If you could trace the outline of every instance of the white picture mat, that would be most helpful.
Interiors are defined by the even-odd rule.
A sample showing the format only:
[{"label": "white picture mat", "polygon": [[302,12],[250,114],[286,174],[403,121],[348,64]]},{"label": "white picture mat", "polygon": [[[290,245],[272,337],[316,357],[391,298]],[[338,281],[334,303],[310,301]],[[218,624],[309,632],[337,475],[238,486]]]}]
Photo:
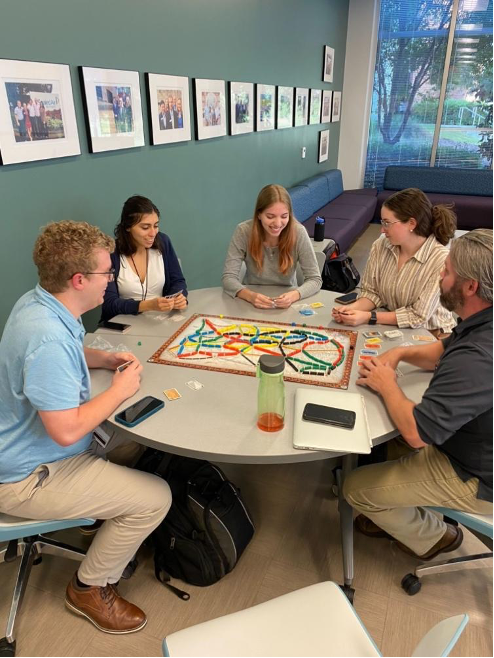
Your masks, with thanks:
[{"label": "white picture mat", "polygon": [[[277,128],[282,129],[286,128],[293,127],[293,115],[294,93],[294,88],[292,87],[278,86],[277,107]],[[289,97],[290,101],[289,119],[282,119],[280,122],[280,100],[285,97]]]},{"label": "white picture mat", "polygon": [[[294,107],[295,111],[295,126],[300,126],[308,124],[308,115],[309,97],[308,88],[296,88],[295,95]],[[302,103],[305,97],[305,107],[303,110],[303,114],[300,116],[297,110],[299,98],[301,99]]]},{"label": "white picture mat", "polygon": [[[152,142],[154,145],[174,143],[191,140],[190,108],[189,91],[189,78],[185,76],[177,76],[161,74],[148,73],[149,101],[150,105]],[[167,89],[174,89],[182,91],[182,102],[183,128],[175,128],[171,130],[161,130],[159,123],[158,97],[159,91]]]},{"label": "white picture mat", "polygon": [[[254,128],[254,83],[230,82],[230,117],[231,135],[238,135],[253,132]],[[244,93],[248,94],[249,100],[249,110],[248,121],[236,124],[236,94]]]},{"label": "white picture mat", "polygon": [[[321,123],[328,123],[331,121],[332,105],[332,98],[333,92],[329,90],[323,90],[321,105]],[[324,111],[325,107],[326,99],[328,99],[326,107],[327,107],[327,111],[325,114]]]},{"label": "white picture mat", "polygon": [[[3,164],[13,164],[76,155],[81,154],[76,120],[69,65],[59,64],[0,59],[0,150]],[[54,85],[53,93],[60,94],[60,101],[64,133],[64,138],[48,140],[16,142],[13,127],[5,83],[22,81]]]},{"label": "white picture mat", "polygon": [[[324,54],[323,71],[323,81],[331,83],[333,82],[334,64],[334,49],[328,46],[325,46]],[[330,71],[327,73],[327,67],[328,57],[331,61]]]},{"label": "white picture mat", "polygon": [[[199,140],[212,138],[226,135],[227,131],[226,124],[227,124],[225,94],[225,81],[221,80],[203,79],[195,79],[196,101],[196,111],[197,133]],[[221,123],[217,125],[207,126],[203,126],[202,94],[210,92],[219,96]]]},{"label": "white picture mat", "polygon": [[[320,131],[319,136],[319,155],[318,162],[320,163],[328,160],[329,154],[329,145],[330,133],[329,129]],[[325,136],[326,138],[326,151],[327,152],[323,153],[323,147]]]},{"label": "white picture mat", "polygon": [[332,107],[332,112],[331,121],[334,122],[340,121],[341,113],[341,99],[342,93],[335,91],[333,92]]},{"label": "white picture mat", "polygon": [[[274,129],[275,125],[276,86],[274,85],[256,84],[257,101],[256,122],[256,127],[257,131],[265,131]],[[261,119],[261,98],[262,94],[271,98],[271,110],[268,116],[264,115],[264,113]]]},{"label": "white picture mat", "polygon": [[[321,123],[322,101],[322,91],[318,89],[310,89],[309,117],[309,124],[313,125]],[[313,108],[314,105],[318,106],[318,115],[315,121],[312,120]]]},{"label": "white picture mat", "polygon": [[[129,71],[86,67],[82,67],[91,140],[91,147],[93,152],[101,152],[143,146],[144,142],[141,97],[139,79],[139,73],[135,71]],[[131,87],[131,101],[133,125],[133,132],[104,135],[101,134],[96,86]]]},{"label": "white picture mat", "polygon": [[[369,454],[371,450],[371,442],[364,397],[357,393],[351,393],[329,389],[318,389],[298,388],[295,393],[293,432],[293,448],[320,450],[348,453]],[[307,403],[323,405],[356,412],[355,427],[351,430],[309,421],[303,420],[303,411]]]}]

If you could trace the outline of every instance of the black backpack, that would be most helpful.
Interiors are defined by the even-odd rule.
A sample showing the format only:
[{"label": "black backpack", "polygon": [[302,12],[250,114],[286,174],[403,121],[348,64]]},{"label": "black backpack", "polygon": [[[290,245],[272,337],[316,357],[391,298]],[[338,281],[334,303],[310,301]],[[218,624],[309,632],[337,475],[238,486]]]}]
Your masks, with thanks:
[{"label": "black backpack", "polygon": [[345,253],[341,254],[338,244],[331,239],[324,251],[326,258],[322,272],[322,289],[342,293],[347,293],[353,291],[357,286],[360,280],[360,275],[353,263],[352,258]]},{"label": "black backpack", "polygon": [[187,600],[191,596],[168,583],[170,576],[198,586],[207,586],[216,582],[233,569],[254,534],[254,524],[237,487],[227,480],[220,468],[206,461],[172,455],[148,448],[135,468],[156,474],[167,481],[172,493],[172,505],[166,517],[152,534],[156,577],[181,598]]}]

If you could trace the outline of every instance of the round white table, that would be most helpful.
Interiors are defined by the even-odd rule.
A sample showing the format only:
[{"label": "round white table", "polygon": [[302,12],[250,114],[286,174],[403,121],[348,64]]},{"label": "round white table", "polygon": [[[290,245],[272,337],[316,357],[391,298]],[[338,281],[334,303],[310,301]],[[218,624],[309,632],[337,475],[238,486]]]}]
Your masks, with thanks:
[{"label": "round white table", "polygon": [[[113,320],[131,325],[130,331],[122,334],[103,329],[86,336],[85,346],[95,346],[94,342],[103,339],[113,346],[120,345],[137,356],[144,365],[140,391],[121,406],[117,412],[148,394],[165,400],[165,408],[132,429],[114,424],[123,435],[142,444],[176,454],[219,462],[244,463],[285,463],[343,457],[343,476],[356,465],[356,456],[325,451],[295,450],[292,445],[294,396],[297,388],[312,388],[308,385],[286,382],[286,412],[284,429],[275,433],[263,432],[256,427],[256,414],[258,380],[254,377],[181,367],[147,363],[147,359],[194,313],[229,316],[254,320],[264,320],[348,329],[359,332],[348,388],[348,392],[357,392],[364,395],[372,444],[376,445],[396,436],[397,432],[379,396],[370,390],[355,384],[358,371],[357,356],[365,341],[361,333],[375,328],[382,332],[393,327],[362,325],[356,328],[340,326],[332,321],[331,312],[337,294],[323,290],[299,304],[318,302],[324,304],[311,316],[300,315],[300,306],[283,309],[260,310],[243,300],[230,298],[221,288],[207,288],[189,292],[189,306],[182,312],[118,315]],[[350,587],[353,579],[353,516],[351,508],[340,495],[339,506],[342,537],[345,586]],[[407,397],[416,402],[420,401],[432,374],[402,363],[400,385]],[[91,374],[93,396],[110,386],[112,372],[97,370]],[[417,330],[403,329],[403,340],[394,341],[382,338],[382,352],[405,341],[414,343],[412,336]],[[183,397],[174,401],[166,401],[163,390],[175,387]],[[284,290],[280,288],[264,286],[257,288],[272,298]],[[197,391],[191,390],[185,383],[195,378],[205,386]],[[344,396],[346,390],[338,390],[338,394]]]}]

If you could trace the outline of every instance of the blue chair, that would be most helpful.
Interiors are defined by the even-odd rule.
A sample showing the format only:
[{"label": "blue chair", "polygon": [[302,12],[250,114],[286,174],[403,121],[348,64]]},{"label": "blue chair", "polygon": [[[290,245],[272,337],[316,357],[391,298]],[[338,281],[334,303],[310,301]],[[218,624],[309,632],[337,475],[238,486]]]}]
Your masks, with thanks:
[{"label": "blue chair", "polygon": [[0,543],[8,542],[8,546],[0,550],[0,562],[13,562],[19,555],[21,559],[7,624],[6,637],[0,640],[0,656],[15,656],[15,641],[14,628],[16,617],[20,609],[33,563],[39,562],[42,554],[50,554],[81,561],[85,555],[85,551],[71,546],[44,535],[46,533],[74,527],[94,524],[94,520],[88,518],[64,520],[29,520],[0,513]]},{"label": "blue chair", "polygon": [[422,584],[420,580],[423,576],[460,570],[467,564],[477,563],[469,568],[485,568],[492,565],[493,551],[493,515],[472,514],[467,512],[441,507],[430,507],[430,509],[444,515],[468,528],[489,548],[489,552],[463,556],[446,560],[424,563],[416,567],[413,573],[405,575],[401,583],[403,589],[411,596],[416,594],[420,591]]},{"label": "blue chair", "polygon": [[[282,596],[250,608],[179,631],[165,638],[163,642],[163,656],[269,656],[378,656],[382,655],[345,595],[337,584],[332,582],[322,582]],[[428,632],[414,650],[412,656],[448,656],[468,622],[468,616],[463,614],[441,621]]]}]

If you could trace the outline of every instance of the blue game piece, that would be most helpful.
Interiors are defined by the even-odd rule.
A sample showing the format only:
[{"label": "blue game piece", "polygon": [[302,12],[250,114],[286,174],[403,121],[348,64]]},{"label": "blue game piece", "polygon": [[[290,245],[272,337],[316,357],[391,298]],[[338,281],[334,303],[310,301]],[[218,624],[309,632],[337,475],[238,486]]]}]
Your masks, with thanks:
[{"label": "blue game piece", "polygon": [[296,326],[296,324],[297,323],[293,322],[292,321],[291,326]]}]

